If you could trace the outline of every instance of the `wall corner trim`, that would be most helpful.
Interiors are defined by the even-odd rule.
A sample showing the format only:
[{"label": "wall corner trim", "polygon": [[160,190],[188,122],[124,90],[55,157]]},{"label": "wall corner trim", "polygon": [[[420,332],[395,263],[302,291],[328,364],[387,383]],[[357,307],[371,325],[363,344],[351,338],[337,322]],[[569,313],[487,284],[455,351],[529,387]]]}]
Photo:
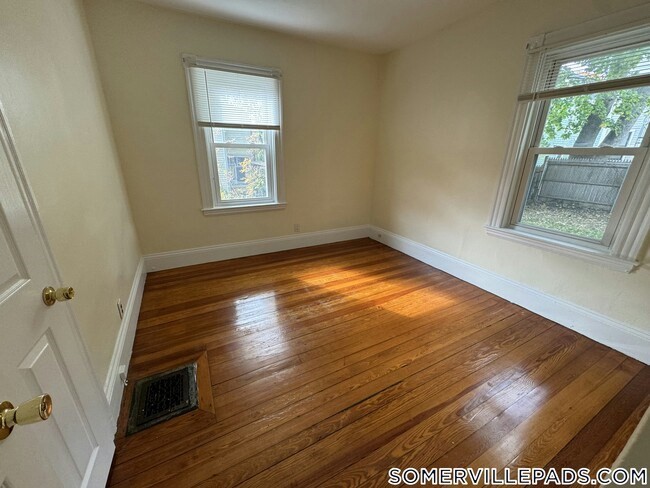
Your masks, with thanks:
[{"label": "wall corner trim", "polygon": [[368,225],[348,227],[262,239],[245,241],[233,243],[151,254],[144,256],[146,272],[163,270],[192,265],[269,253],[336,242],[368,237]]},{"label": "wall corner trim", "polygon": [[144,258],[141,258],[137,266],[131,290],[126,305],[121,325],[119,330],[104,387],[104,392],[108,401],[112,419],[112,424],[116,429],[124,387],[119,377],[119,371],[120,365],[128,365],[130,361],[144,289],[146,275]]},{"label": "wall corner trim", "polygon": [[589,338],[650,365],[650,334],[618,321],[575,304],[544,293],[432,248],[381,228],[370,226],[369,236],[373,239],[414,258],[472,284],[581,334]]}]

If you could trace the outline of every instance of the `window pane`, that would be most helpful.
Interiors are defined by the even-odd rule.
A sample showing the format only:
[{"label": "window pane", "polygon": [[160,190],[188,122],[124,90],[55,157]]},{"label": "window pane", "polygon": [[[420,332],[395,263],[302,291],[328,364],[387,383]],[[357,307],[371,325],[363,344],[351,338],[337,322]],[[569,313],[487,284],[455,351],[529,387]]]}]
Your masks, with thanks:
[{"label": "window pane", "polygon": [[265,144],[268,139],[267,132],[269,131],[261,130],[240,129],[220,128],[212,128],[213,143],[245,144]]},{"label": "window pane", "polygon": [[519,223],[598,241],[602,239],[619,192],[633,158],[632,156],[596,156],[550,155],[538,154],[530,181],[521,218]]},{"label": "window pane", "polygon": [[257,148],[215,148],[220,188],[220,196],[223,201],[269,198],[269,185],[267,171],[266,150]]},{"label": "window pane", "polygon": [[[605,81],[615,80],[630,77],[650,74],[650,45],[626,48],[564,61],[560,61],[559,69],[551,69],[551,73],[557,73],[556,77],[552,77],[547,81],[545,89],[576,86]],[[548,60],[549,68],[559,62],[550,56]]]},{"label": "window pane", "polygon": [[540,147],[639,147],[647,129],[650,118],[650,86],[631,89],[612,91],[555,99],[551,101],[545,122]]}]

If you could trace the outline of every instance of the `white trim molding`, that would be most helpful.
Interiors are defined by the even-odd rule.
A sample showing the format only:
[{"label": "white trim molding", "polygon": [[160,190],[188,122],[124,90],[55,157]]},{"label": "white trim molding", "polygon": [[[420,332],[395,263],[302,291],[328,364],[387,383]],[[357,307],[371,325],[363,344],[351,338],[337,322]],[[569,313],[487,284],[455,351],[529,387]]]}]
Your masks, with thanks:
[{"label": "white trim molding", "polygon": [[555,241],[539,236],[535,239],[531,239],[528,234],[512,228],[505,228],[486,226],[486,231],[488,235],[499,237],[560,254],[572,256],[618,271],[629,273],[641,264],[638,261],[625,259],[597,252],[587,248],[576,246],[572,246],[567,243],[559,247]]},{"label": "white trim molding", "polygon": [[141,258],[137,266],[131,290],[126,305],[108,371],[104,386],[104,390],[109,406],[112,418],[112,425],[116,428],[124,387],[119,375],[121,366],[124,366],[124,371],[126,371],[130,362],[140,308],[143,295],[146,275],[144,258]]},{"label": "white trim molding", "polygon": [[214,215],[238,213],[242,213],[277,210],[282,210],[286,208],[286,202],[279,202],[277,203],[271,203],[255,205],[250,205],[214,208],[203,208],[202,211],[204,215]]},{"label": "white trim molding", "polygon": [[347,227],[328,230],[275,237],[271,238],[246,241],[174,251],[151,254],[145,256],[145,267],[147,272],[162,270],[210,262],[275,252],[330,243],[368,237],[369,226],[365,225],[360,226]]},{"label": "white trim molding", "polygon": [[650,365],[650,334],[575,304],[544,293],[442,252],[412,240],[380,228],[370,226],[370,237],[375,240],[456,277],[470,283],[579,333],[595,341],[603,344]]}]

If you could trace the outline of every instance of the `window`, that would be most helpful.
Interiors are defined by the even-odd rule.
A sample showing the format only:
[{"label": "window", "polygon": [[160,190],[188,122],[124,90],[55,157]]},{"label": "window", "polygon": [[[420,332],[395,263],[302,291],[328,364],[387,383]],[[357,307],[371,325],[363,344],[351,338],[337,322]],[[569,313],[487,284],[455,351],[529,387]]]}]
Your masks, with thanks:
[{"label": "window", "polygon": [[650,208],[648,155],[650,111],[650,29],[646,26],[593,37],[587,40],[544,46],[544,36],[529,43],[528,62],[498,197],[487,229],[490,234],[581,257],[627,271],[633,269],[650,224],[645,217]]},{"label": "window", "polygon": [[281,73],[276,69],[254,67],[216,61],[202,60],[190,55],[183,55],[183,61],[185,66],[191,105],[204,214],[284,208],[285,204],[282,186],[280,149],[281,131]]}]

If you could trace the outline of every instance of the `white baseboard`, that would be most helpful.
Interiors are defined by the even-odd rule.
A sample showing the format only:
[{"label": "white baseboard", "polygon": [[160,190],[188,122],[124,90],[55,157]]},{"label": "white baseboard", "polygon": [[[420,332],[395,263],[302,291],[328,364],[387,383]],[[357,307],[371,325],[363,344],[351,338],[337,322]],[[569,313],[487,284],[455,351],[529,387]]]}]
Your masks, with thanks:
[{"label": "white baseboard", "polygon": [[541,292],[449,255],[409,239],[377,227],[371,226],[369,237],[425,263],[459,278],[562,325],[603,344],[650,365],[650,334],[577,305]]},{"label": "white baseboard", "polygon": [[132,286],[126,305],[122,321],[116,342],[104,387],[104,391],[109,404],[114,427],[116,425],[124,388],[119,376],[119,370],[121,365],[128,367],[130,360],[144,288],[146,275],[144,258],[141,258],[137,267]]},{"label": "white baseboard", "polygon": [[274,252],[318,245],[367,237],[369,229],[367,225],[348,227],[329,230],[283,236],[265,239],[253,240],[229,244],[225,244],[175,251],[145,255],[145,267],[147,272],[169,269],[186,266]]}]

